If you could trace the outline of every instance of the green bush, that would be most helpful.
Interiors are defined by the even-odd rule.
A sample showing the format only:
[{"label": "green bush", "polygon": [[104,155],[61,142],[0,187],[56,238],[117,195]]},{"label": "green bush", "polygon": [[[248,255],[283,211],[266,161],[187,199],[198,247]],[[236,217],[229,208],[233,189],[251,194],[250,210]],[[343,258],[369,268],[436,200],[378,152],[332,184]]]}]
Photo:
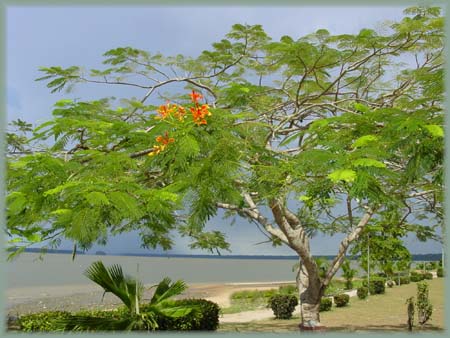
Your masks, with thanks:
[{"label": "green bush", "polygon": [[385,291],[385,279],[380,277],[372,277],[374,278],[370,279],[370,284],[368,287],[367,283],[367,281],[363,281],[363,286],[367,287],[369,288],[370,294],[383,294]]},{"label": "green bush", "polygon": [[425,278],[424,274],[417,272],[413,271],[412,273],[411,271],[411,275],[410,278],[412,282],[419,282],[425,279]]},{"label": "green bush", "polygon": [[[186,331],[197,330],[216,330],[219,324],[219,316],[220,308],[216,303],[203,299],[183,299],[181,300],[176,300],[174,305],[185,306],[190,306],[194,307],[194,310],[188,314],[184,316],[176,318],[172,318],[164,316],[157,316],[158,330],[170,330]],[[145,305],[141,310],[145,312]]]},{"label": "green bush", "polygon": [[424,325],[427,321],[431,319],[431,316],[433,311],[433,307],[429,300],[429,285],[425,282],[417,283],[417,301],[416,303],[418,311],[418,316],[419,320],[418,321],[420,325]]},{"label": "green bush", "polygon": [[444,277],[444,271],[442,267],[438,267],[437,270],[437,277]]},{"label": "green bush", "polygon": [[363,287],[358,288],[357,291],[357,295],[359,299],[363,299],[367,298],[368,294],[368,288],[363,286]]},{"label": "green bush", "polygon": [[409,284],[410,282],[410,277],[406,276],[403,276],[398,279],[396,279],[397,283],[399,280],[400,284],[399,285]]},{"label": "green bush", "polygon": [[23,315],[18,317],[18,324],[21,330],[26,332],[47,331],[57,331],[58,327],[56,323],[57,320],[68,318],[70,315],[70,313],[65,311],[51,311],[47,312],[36,313]]},{"label": "green bush", "polygon": [[427,272],[423,273],[423,275],[424,279],[428,280],[432,280],[433,278],[433,274],[430,272]]},{"label": "green bush", "polygon": [[321,301],[319,309],[319,312],[327,311],[331,310],[332,306],[332,299],[330,298],[322,298]]},{"label": "green bush", "polygon": [[340,294],[333,297],[336,305],[336,307],[343,307],[347,305],[349,303],[350,297],[348,294]]},{"label": "green bush", "polygon": [[269,301],[268,305],[272,310],[274,314],[276,319],[290,319],[295,308],[298,303],[297,297],[290,295],[283,295],[279,294],[271,297]]}]

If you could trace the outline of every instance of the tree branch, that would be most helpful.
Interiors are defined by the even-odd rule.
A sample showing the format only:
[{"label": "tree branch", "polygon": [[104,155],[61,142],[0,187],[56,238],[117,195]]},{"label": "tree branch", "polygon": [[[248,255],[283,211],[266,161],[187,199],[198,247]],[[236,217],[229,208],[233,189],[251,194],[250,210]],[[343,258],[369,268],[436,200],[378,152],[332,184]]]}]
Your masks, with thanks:
[{"label": "tree branch", "polygon": [[369,208],[363,216],[358,224],[353,231],[342,240],[340,244],[338,253],[330,265],[330,266],[323,281],[323,285],[328,285],[332,278],[340,267],[345,257],[346,252],[348,247],[352,242],[358,238],[360,234],[366,226],[373,215],[373,211]]}]

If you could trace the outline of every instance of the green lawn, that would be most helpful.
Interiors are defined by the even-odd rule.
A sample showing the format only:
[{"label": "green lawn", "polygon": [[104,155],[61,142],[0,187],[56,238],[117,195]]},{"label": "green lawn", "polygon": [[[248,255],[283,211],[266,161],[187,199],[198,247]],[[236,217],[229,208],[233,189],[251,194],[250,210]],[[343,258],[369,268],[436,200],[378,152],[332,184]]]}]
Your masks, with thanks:
[{"label": "green lawn", "polygon": [[[396,286],[392,288],[386,288],[386,293],[382,295],[375,295],[371,296],[366,300],[361,300],[356,297],[351,298],[349,306],[342,308],[337,308],[333,307],[331,311],[321,313],[321,322],[326,326],[328,331],[377,331],[381,330],[394,331],[407,331],[407,314],[405,300],[412,296],[416,297],[417,288],[416,283],[411,283],[406,285]],[[279,332],[298,331],[299,318],[297,314],[293,319],[287,320],[282,320],[268,319],[246,323],[225,323],[220,325],[219,331],[226,332]],[[444,329],[444,278],[438,278],[427,281],[430,286],[430,300],[433,305],[433,312],[432,319],[422,328],[415,327],[415,331],[426,330],[440,330]]]}]

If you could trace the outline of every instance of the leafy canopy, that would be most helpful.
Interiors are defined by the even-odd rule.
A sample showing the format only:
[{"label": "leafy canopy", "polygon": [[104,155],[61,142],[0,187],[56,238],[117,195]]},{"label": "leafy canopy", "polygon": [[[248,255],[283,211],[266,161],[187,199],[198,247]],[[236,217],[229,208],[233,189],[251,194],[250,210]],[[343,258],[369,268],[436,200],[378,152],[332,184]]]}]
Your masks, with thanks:
[{"label": "leafy canopy", "polygon": [[[8,133],[7,230],[11,245],[22,246],[44,241],[56,247],[61,238],[71,239],[84,249],[96,242],[105,244],[109,235],[138,230],[144,247],[170,249],[174,230],[192,239],[191,247],[212,250],[230,248],[222,232],[204,230],[205,223],[222,207],[230,215],[246,217],[259,225],[274,245],[284,242],[292,247],[292,241],[279,231],[283,220],[292,220],[294,215],[301,221],[299,226],[310,234],[319,231],[331,233],[352,231],[367,207],[374,211],[372,222],[386,224],[404,234],[409,231],[430,234],[413,216],[428,217],[433,226],[442,226],[443,172],[443,19],[438,8],[412,8],[406,9],[404,19],[387,27],[383,33],[367,28],[354,35],[334,35],[323,29],[299,38],[285,36],[274,42],[259,25],[234,25],[226,37],[195,58],[180,55],[168,57],[129,47],[121,47],[105,52],[104,68],[86,71],[79,67],[42,67],[43,76],[37,80],[45,81],[53,93],[87,83],[127,86],[142,91],[141,99],[124,99],[101,98],[91,101],[65,99],[55,103],[51,119],[34,128],[20,119],[11,125],[14,130]],[[280,205],[285,209],[280,219]]]}]

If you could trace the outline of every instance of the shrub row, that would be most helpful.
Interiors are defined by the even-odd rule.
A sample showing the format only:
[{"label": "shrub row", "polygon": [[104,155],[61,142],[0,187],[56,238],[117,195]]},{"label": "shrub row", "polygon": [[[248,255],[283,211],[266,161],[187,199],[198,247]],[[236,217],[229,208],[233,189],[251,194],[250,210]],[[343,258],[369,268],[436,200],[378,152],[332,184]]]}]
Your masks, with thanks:
[{"label": "shrub row", "polygon": [[433,274],[430,272],[423,272],[425,273],[417,272],[413,271],[412,273],[411,271],[411,276],[410,278],[412,282],[419,282],[426,279],[429,280],[433,279]]},{"label": "shrub row", "polygon": [[[217,304],[207,300],[201,299],[185,299],[175,301],[176,304],[181,306],[192,305],[194,310],[185,316],[176,318],[171,318],[159,315],[155,317],[158,323],[158,330],[177,330],[181,331],[192,330],[216,330],[219,324],[219,313],[220,309]],[[65,311],[53,311],[30,314],[20,316],[17,323],[21,330],[26,332],[39,331],[59,331],[58,320],[66,319],[73,315],[80,316],[115,319],[123,319],[127,314],[126,308],[120,308],[117,310],[110,311],[92,310],[86,310],[77,312],[73,314]],[[140,310],[145,313],[145,304]]]},{"label": "shrub row", "polygon": [[399,278],[395,278],[397,284],[400,285],[409,284],[410,282],[410,277],[406,276],[402,276]]}]

